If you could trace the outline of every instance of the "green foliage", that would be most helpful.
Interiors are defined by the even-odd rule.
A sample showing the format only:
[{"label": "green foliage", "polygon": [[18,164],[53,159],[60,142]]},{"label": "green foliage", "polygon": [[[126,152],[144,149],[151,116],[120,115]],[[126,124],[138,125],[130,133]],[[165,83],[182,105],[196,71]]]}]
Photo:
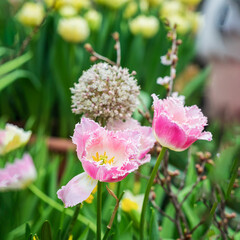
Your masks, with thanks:
[{"label": "green foliage", "polygon": [[52,240],[52,236],[51,227],[48,221],[45,221],[42,226],[41,233],[41,240]]},{"label": "green foliage", "polygon": [[[5,122],[15,122],[25,124],[25,128],[33,130],[37,140],[26,147],[33,157],[37,169],[38,177],[34,183],[22,191],[0,192],[0,238],[5,240],[68,240],[69,236],[79,240],[94,239],[96,234],[96,193],[91,204],[83,203],[76,214],[71,208],[65,209],[62,203],[57,197],[57,190],[75,176],[83,171],[82,166],[74,151],[59,153],[49,151],[46,141],[46,136],[68,137],[73,135],[73,129],[81,116],[74,116],[71,111],[71,94],[70,89],[82,74],[92,63],[89,59],[89,55],[84,48],[84,43],[79,44],[67,43],[57,34],[57,25],[60,17],[58,13],[52,11],[38,32],[32,36],[30,43],[22,54],[18,55],[24,41],[29,35],[33,29],[21,26],[15,17],[9,17],[13,10],[7,0],[0,0],[0,11],[0,126],[4,128]],[[236,212],[236,217],[227,228],[230,235],[236,234],[234,239],[240,239],[240,234],[235,231],[240,218],[240,210],[239,205],[240,193],[239,189],[233,189],[240,164],[239,160],[240,138],[234,139],[237,131],[229,128],[223,129],[219,123],[211,123],[209,128],[215,139],[210,143],[194,143],[188,156],[187,151],[180,153],[170,152],[168,170],[173,171],[178,170],[180,175],[172,178],[172,189],[179,202],[188,196],[182,205],[182,210],[189,226],[193,229],[204,217],[205,221],[192,235],[192,239],[216,239],[220,233],[218,228],[214,224],[209,209],[202,201],[202,196],[208,196],[211,207],[215,206],[218,214],[221,198],[220,194],[216,194],[216,203],[212,197],[215,186],[219,185],[224,194],[226,201],[226,209],[228,213]],[[91,44],[96,51],[112,60],[116,58],[114,47],[115,41],[111,38],[111,34],[116,31],[120,32],[121,51],[122,55],[121,65],[137,72],[136,77],[141,88],[139,109],[144,112],[147,110],[152,113],[151,107],[152,103],[151,93],[155,93],[163,99],[166,95],[166,89],[156,84],[157,77],[163,77],[169,74],[169,66],[162,65],[159,58],[167,53],[170,43],[166,36],[168,31],[160,19],[160,31],[152,39],[145,39],[139,35],[133,36],[129,30],[128,20],[122,17],[123,9],[119,11],[109,11],[105,6],[99,9],[104,16],[101,27],[97,32],[92,32],[87,41]],[[176,224],[159,212],[149,203],[148,208],[145,235],[150,239],[178,239],[179,235]],[[129,213],[122,211],[121,205],[107,239],[115,240],[122,239],[127,240],[138,239],[139,233],[139,219],[140,213],[134,210]],[[207,66],[185,85],[181,93],[186,96],[186,105],[198,104],[202,103],[205,84],[211,69]],[[145,178],[133,173],[128,176],[121,183],[121,191],[128,189],[136,193],[144,193],[149,176],[156,161],[157,157],[154,153],[150,163],[141,167],[139,171]],[[190,32],[178,37],[184,42],[179,48],[177,71],[177,77],[183,72],[195,58],[194,37]],[[205,172],[207,180],[201,182],[192,190],[199,176],[196,170],[196,166],[199,162],[195,156],[195,152],[210,150],[213,156],[214,162],[213,166],[206,164]],[[175,220],[176,210],[172,203],[170,198],[159,184],[155,184],[153,188],[156,195],[156,203],[166,214]],[[115,205],[115,199],[108,194],[103,183],[102,230],[105,233]],[[22,155],[23,148],[6,156],[6,159],[0,158],[0,167]],[[144,125],[150,125],[136,109],[132,116]],[[182,190],[178,191],[180,185],[184,179],[184,186]],[[235,190],[235,198],[230,194]],[[188,170],[184,170],[189,161]],[[157,10],[150,13],[157,15]],[[220,157],[215,156],[220,150]]]}]

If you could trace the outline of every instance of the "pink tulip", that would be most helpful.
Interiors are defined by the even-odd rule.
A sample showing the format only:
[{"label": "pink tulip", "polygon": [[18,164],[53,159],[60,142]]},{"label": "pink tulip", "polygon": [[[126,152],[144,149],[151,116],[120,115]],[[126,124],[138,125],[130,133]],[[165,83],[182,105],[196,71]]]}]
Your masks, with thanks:
[{"label": "pink tulip", "polygon": [[21,159],[16,159],[14,163],[7,163],[5,168],[4,169],[0,169],[0,191],[11,190],[16,190],[21,189],[25,187],[29,184],[36,179],[37,175],[35,167],[31,157],[29,154],[24,154],[23,158]]},{"label": "pink tulip", "polygon": [[73,137],[73,142],[77,147],[77,155],[81,162],[85,172],[76,176],[71,180],[57,192],[58,196],[64,203],[66,208],[67,207],[73,206],[87,199],[97,184],[98,181],[105,182],[117,182],[122,180],[130,173],[136,170],[141,165],[146,162],[150,161],[150,155],[145,155],[140,160],[141,150],[141,134],[137,131],[118,131],[116,132],[107,130],[92,120],[86,118],[82,118],[81,123],[76,125]]},{"label": "pink tulip", "polygon": [[146,153],[148,153],[154,145],[154,144],[156,141],[153,134],[152,129],[151,127],[141,126],[139,122],[137,120],[130,118],[124,122],[120,120],[109,121],[106,127],[107,129],[115,131],[119,131],[128,132],[130,131],[135,132],[135,131],[139,132],[141,137],[140,142],[141,146],[140,147],[140,154],[139,159],[141,159],[145,157]]},{"label": "pink tulip", "polygon": [[201,111],[196,105],[189,107],[184,107],[184,103],[179,98],[173,97],[169,97],[166,99],[160,100],[154,93],[152,96],[154,100],[154,109],[153,128],[155,136],[158,142],[163,146],[175,151],[182,151],[186,149],[193,143],[197,140],[205,140],[212,141],[212,134],[209,132],[203,132],[204,128],[207,124],[207,117],[204,116]]}]

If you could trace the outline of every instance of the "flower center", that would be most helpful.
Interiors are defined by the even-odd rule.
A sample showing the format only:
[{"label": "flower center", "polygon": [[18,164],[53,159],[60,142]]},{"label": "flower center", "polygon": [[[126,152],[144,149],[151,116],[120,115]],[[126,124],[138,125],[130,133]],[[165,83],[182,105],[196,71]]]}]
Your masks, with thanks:
[{"label": "flower center", "polygon": [[138,210],[138,206],[139,207],[137,203],[128,198],[126,198],[122,200],[122,207],[123,211],[127,212],[131,212],[133,210]]},{"label": "flower center", "polygon": [[115,157],[113,157],[110,159],[108,159],[108,156],[107,156],[105,151],[103,155],[99,155],[98,151],[96,154],[96,156],[92,156],[93,160],[97,162],[101,161],[101,165],[105,164],[109,163],[107,164],[112,164]]}]

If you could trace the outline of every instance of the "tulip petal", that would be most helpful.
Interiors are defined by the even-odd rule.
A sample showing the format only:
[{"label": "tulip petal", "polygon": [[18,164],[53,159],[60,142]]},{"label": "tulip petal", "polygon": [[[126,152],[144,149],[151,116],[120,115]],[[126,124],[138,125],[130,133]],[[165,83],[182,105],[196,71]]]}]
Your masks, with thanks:
[{"label": "tulip petal", "polygon": [[77,124],[75,128],[73,137],[72,138],[73,143],[76,144],[77,148],[78,159],[79,157],[80,161],[85,150],[86,144],[91,134],[99,128],[101,128],[98,124],[94,122],[94,121],[87,118],[82,118],[81,120],[81,124]]},{"label": "tulip petal", "polygon": [[88,198],[93,190],[96,186],[98,181],[92,178],[85,172],[78,175],[73,178],[64,186],[57,192],[58,198],[62,200],[66,208],[74,206],[82,202]]},{"label": "tulip petal", "polygon": [[37,173],[32,159],[30,155],[25,153],[22,159],[16,159],[14,163],[7,163],[4,169],[0,169],[0,191],[13,190],[23,189],[24,188],[29,184],[36,179],[37,175]]},{"label": "tulip petal", "polygon": [[198,139],[200,140],[204,140],[211,141],[212,140],[212,136],[211,132],[203,132]]}]

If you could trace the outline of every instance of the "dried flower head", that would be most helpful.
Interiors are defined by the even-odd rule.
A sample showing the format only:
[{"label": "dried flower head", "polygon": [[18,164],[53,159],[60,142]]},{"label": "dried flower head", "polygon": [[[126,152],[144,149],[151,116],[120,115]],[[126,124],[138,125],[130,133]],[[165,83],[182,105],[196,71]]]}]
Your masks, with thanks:
[{"label": "dried flower head", "polygon": [[106,63],[99,63],[92,66],[89,70],[85,71],[73,88],[71,88],[72,95],[72,109],[73,113],[78,114],[84,114],[86,117],[94,119],[100,118],[105,120],[114,119],[118,119],[122,120],[130,118],[138,103],[139,87],[136,80],[132,74],[130,74],[128,69],[120,67],[110,65]]}]

